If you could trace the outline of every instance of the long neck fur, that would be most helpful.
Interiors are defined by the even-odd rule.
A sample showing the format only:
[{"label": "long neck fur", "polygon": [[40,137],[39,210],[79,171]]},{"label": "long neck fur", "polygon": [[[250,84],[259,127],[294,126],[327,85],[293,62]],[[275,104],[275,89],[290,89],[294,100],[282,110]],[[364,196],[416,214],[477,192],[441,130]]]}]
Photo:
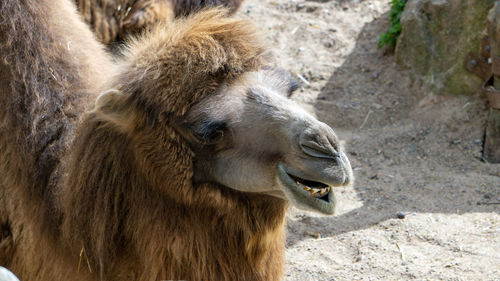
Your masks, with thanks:
[{"label": "long neck fur", "polygon": [[[166,279],[205,280],[280,280],[284,251],[284,219],[285,205],[283,201],[264,196],[243,194],[212,184],[204,184],[187,187],[182,177],[189,177],[189,159],[184,163],[187,167],[178,166],[167,173],[182,180],[168,180],[169,187],[160,186],[163,179],[151,179],[146,168],[141,167],[145,162],[154,161],[141,159],[144,155],[138,154],[132,137],[119,131],[97,117],[89,117],[84,131],[78,132],[76,157],[72,163],[68,186],[74,187],[67,194],[67,223],[63,228],[78,251],[84,245],[92,265],[102,272],[104,280],[162,280]],[[141,135],[141,147],[149,147],[148,138]],[[155,142],[155,148],[169,143]],[[92,152],[105,149],[106,153],[97,154]],[[83,206],[78,201],[90,202]],[[190,154],[181,149],[180,154]]]}]

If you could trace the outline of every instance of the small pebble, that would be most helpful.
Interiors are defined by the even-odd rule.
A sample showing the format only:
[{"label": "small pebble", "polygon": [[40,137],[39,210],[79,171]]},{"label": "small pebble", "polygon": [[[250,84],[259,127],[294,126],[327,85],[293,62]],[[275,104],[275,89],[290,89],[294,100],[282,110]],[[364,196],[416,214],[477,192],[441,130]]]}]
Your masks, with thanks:
[{"label": "small pebble", "polygon": [[308,234],[310,235],[310,236],[317,239],[321,238],[321,234],[318,232],[313,232]]},{"label": "small pebble", "polygon": [[306,7],[306,12],[309,13],[316,11],[318,8],[318,7],[313,6],[310,6]]},{"label": "small pebble", "polygon": [[398,212],[397,214],[397,218],[400,219],[404,219],[406,214],[403,212]]}]

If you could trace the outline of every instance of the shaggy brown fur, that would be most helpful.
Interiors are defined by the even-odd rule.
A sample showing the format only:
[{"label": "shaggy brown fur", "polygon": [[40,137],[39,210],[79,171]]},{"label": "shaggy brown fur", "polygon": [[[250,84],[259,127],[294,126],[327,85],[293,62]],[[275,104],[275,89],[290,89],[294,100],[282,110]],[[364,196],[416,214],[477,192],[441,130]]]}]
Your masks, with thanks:
[{"label": "shaggy brown fur", "polygon": [[186,16],[205,7],[226,6],[231,12],[235,12],[241,4],[243,0],[104,0],[100,1],[94,0],[76,0],[77,7],[87,23],[90,24],[92,29],[100,41],[106,44],[111,44],[120,40],[132,34],[137,34],[146,28],[151,29],[160,21],[168,22],[172,21],[175,17]]},{"label": "shaggy brown fur", "polygon": [[[251,26],[245,21],[226,18],[220,10],[207,11],[185,21],[176,22],[132,43],[122,62],[115,66],[76,14],[76,10],[67,0],[5,0],[0,3],[1,75],[0,90],[0,218],[3,231],[0,242],[0,265],[8,267],[23,280],[151,280],[174,279],[199,280],[277,280],[281,277],[284,252],[284,223],[285,201],[269,196],[242,193],[213,184],[193,184],[193,152],[176,125],[196,102],[214,93],[221,83],[236,79],[243,73],[262,66],[264,50]],[[107,93],[98,99],[92,111],[83,115],[84,110],[92,108],[96,95],[107,89]]]}]

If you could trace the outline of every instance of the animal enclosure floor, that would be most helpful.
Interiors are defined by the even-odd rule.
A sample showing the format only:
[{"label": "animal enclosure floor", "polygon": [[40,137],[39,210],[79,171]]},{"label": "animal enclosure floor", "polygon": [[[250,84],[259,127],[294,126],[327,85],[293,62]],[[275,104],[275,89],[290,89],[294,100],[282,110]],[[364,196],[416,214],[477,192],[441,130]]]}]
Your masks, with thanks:
[{"label": "animal enclosure floor", "polygon": [[377,49],[377,37],[387,28],[388,0],[273,0],[246,0],[238,14],[259,24],[276,55],[278,64],[294,73],[302,82],[302,86],[292,97],[320,119],[329,124],[346,143],[346,147],[356,178],[354,188],[337,188],[338,207],[336,216],[327,217],[291,209],[288,215],[287,266],[285,280],[384,280],[409,279],[500,280],[500,165],[488,164],[481,159],[482,142],[487,115],[487,105],[483,96],[440,96],[426,90],[406,72],[396,66],[393,56]]}]

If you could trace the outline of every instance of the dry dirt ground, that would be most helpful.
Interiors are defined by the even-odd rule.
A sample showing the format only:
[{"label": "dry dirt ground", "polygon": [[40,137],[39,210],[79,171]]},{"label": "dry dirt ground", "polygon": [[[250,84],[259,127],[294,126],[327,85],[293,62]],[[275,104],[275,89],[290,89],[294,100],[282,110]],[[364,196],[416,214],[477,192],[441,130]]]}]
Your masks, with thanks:
[{"label": "dry dirt ground", "polygon": [[288,216],[287,262],[286,280],[500,280],[500,165],[488,164],[481,158],[482,142],[487,114],[487,103],[480,95],[466,96],[441,96],[427,91],[407,72],[397,68],[393,56],[377,49],[377,37],[387,28],[388,0],[246,0],[239,12],[239,16],[248,17],[260,25],[276,54],[280,65],[289,70],[303,81],[302,86],[292,97],[336,130],[337,134],[345,141],[357,181],[352,188],[341,188],[336,191],[338,200],[337,215],[328,217],[291,209]]}]

